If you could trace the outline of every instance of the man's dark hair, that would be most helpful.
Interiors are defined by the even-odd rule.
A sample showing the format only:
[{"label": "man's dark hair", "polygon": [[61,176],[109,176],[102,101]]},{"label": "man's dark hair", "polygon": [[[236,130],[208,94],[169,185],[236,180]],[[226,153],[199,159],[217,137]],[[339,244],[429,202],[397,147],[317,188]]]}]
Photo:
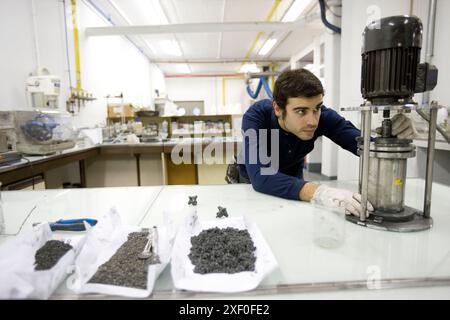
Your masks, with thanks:
[{"label": "man's dark hair", "polygon": [[274,88],[273,99],[282,110],[284,116],[288,98],[303,97],[307,98],[316,96],[324,93],[323,87],[319,79],[311,72],[305,69],[296,69],[283,72],[277,79]]}]

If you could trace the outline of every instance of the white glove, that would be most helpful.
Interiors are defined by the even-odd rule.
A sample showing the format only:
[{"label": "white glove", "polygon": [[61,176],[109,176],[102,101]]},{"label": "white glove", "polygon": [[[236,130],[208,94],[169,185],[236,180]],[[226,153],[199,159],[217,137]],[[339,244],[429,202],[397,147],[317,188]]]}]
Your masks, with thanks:
[{"label": "white glove", "polygon": [[[347,215],[352,214],[359,217],[362,211],[361,200],[361,195],[348,190],[328,187],[324,185],[320,185],[316,190],[311,201],[311,202],[331,208],[344,208]],[[375,211],[371,203],[367,201],[367,208],[366,217],[369,217],[370,212]]]},{"label": "white glove", "polygon": [[402,113],[398,113],[391,119],[392,125],[392,135],[397,136],[398,139],[413,139],[415,136],[417,132],[411,119]]}]

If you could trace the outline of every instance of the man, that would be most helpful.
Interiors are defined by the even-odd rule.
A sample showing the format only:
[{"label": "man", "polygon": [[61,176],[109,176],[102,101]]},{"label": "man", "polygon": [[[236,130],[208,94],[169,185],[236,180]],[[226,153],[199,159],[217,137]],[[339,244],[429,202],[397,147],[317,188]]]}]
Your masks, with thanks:
[{"label": "man", "polygon": [[[313,182],[303,180],[304,157],[313,150],[315,140],[322,135],[327,137],[340,146],[356,155],[357,151],[357,145],[356,138],[361,135],[360,131],[350,122],[346,120],[335,111],[324,106],[323,101],[324,91],[320,80],[306,69],[284,71],[278,78],[275,84],[273,100],[261,100],[250,107],[243,117],[242,126],[244,137],[244,148],[239,157],[239,182],[249,181],[256,191],[284,198],[305,201],[310,201],[330,207],[340,207],[345,208],[346,214],[361,215],[361,195],[348,190],[332,188]],[[402,114],[398,114],[392,118],[392,134],[402,139],[413,138],[414,130],[411,120]],[[259,156],[261,149],[267,150],[272,159],[278,160],[276,171],[267,173],[270,165]],[[252,139],[248,132],[263,132],[264,129],[273,132],[277,131],[279,135],[278,139],[269,139],[270,133],[265,136],[258,134],[256,139]],[[366,215],[375,208],[368,202]],[[252,153],[258,155],[256,161],[252,161]]]}]

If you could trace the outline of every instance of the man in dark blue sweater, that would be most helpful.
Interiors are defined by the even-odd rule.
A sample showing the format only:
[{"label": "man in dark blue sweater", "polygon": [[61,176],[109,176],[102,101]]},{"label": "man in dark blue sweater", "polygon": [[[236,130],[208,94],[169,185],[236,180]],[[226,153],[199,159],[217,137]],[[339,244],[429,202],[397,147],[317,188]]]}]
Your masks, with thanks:
[{"label": "man in dark blue sweater", "polygon": [[[316,203],[331,207],[341,207],[345,209],[346,214],[361,215],[361,195],[347,190],[332,188],[303,180],[303,173],[304,157],[313,150],[315,140],[322,135],[327,137],[340,146],[356,155],[357,151],[357,145],[356,138],[361,135],[360,131],[350,122],[346,120],[335,111],[324,106],[323,101],[324,91],[320,80],[306,69],[287,71],[281,74],[276,81],[274,90],[273,101],[266,99],[253,104],[243,116],[242,129],[244,140],[244,147],[238,159],[240,182],[250,182],[255,190],[264,193],[289,199],[308,201],[314,200]],[[410,138],[415,133],[411,120],[401,113],[392,119],[393,134],[401,138]],[[374,209],[368,202],[366,216]]]}]

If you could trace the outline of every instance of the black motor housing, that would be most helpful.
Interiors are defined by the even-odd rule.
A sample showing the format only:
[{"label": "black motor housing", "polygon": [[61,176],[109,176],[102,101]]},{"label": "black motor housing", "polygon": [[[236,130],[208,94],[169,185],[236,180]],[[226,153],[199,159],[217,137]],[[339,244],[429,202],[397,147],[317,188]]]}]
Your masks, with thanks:
[{"label": "black motor housing", "polygon": [[437,69],[427,64],[419,64],[422,41],[422,32],[423,28],[420,18],[413,16],[391,16],[374,21],[367,26],[363,33],[362,60],[361,91],[363,98],[376,105],[387,104],[398,104],[399,100],[408,101],[412,99],[414,93],[427,91],[433,89],[437,82]]}]

